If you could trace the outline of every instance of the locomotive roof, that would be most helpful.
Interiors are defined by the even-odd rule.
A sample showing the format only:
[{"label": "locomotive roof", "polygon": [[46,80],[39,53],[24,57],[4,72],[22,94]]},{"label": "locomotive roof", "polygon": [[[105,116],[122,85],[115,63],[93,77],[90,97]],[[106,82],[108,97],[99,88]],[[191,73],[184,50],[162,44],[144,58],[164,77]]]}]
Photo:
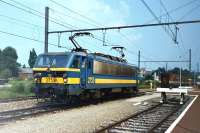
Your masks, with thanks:
[{"label": "locomotive roof", "polygon": [[88,55],[90,57],[101,60],[108,61],[115,63],[121,64],[123,65],[136,66],[131,64],[130,64],[126,62],[123,60],[119,60],[119,59],[118,57],[110,56],[110,59],[109,57],[106,57],[110,55],[105,55],[104,57],[104,54],[98,53],[93,53],[77,52],[47,52],[49,53],[44,53],[40,55],[67,55],[71,54],[83,56],[87,56]]},{"label": "locomotive roof", "polygon": [[73,54],[77,55],[86,56],[87,54],[83,52],[47,52],[49,53],[44,53],[40,55],[66,55]]},{"label": "locomotive roof", "polygon": [[50,52],[41,54],[39,55],[68,55],[70,53],[66,52]]}]

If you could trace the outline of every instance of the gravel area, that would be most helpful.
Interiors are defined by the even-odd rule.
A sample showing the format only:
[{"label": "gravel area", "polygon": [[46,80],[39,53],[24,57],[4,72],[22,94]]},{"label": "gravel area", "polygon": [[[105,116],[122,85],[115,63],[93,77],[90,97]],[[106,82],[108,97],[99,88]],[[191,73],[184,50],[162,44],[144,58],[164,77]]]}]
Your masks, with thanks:
[{"label": "gravel area", "polygon": [[[0,132],[13,133],[33,133],[31,132],[38,133],[71,133],[90,132],[94,132],[94,130],[113,122],[126,117],[146,107],[147,107],[147,105],[151,104],[150,99],[155,98],[159,101],[158,97],[160,97],[160,94],[154,93],[156,94],[149,95],[145,95],[143,96],[130,98],[122,100],[117,100],[104,103],[100,103],[96,105],[92,105],[76,108],[63,111],[61,111],[54,113],[46,114],[41,116],[29,118],[24,120],[8,123],[7,125],[1,126],[0,131]],[[150,101],[145,101],[145,100],[149,100]]]},{"label": "gravel area", "polygon": [[4,111],[13,110],[27,108],[32,107],[37,105],[37,100],[35,99],[32,99],[28,100],[16,101],[5,103],[0,103],[0,112]]}]

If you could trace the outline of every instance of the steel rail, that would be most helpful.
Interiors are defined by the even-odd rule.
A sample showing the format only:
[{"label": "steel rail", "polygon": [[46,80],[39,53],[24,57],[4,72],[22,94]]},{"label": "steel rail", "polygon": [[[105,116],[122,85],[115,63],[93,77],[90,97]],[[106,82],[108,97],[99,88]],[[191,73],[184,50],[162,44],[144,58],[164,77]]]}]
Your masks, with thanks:
[{"label": "steel rail", "polygon": [[0,99],[0,103],[5,103],[18,101],[29,100],[36,99],[36,97],[34,96],[29,96],[27,97],[20,97],[12,98]]},{"label": "steel rail", "polygon": [[178,105],[180,106],[176,107],[176,109],[175,109],[171,112],[170,112],[157,123],[153,126],[151,126],[153,127],[146,132],[153,133],[156,128],[157,128],[165,121],[172,115],[180,109],[181,106],[182,108],[182,105]]},{"label": "steel rail", "polygon": [[69,106],[60,106],[63,104],[51,104],[47,105],[39,106],[27,108],[22,109],[12,110],[1,112],[0,113],[0,125],[6,122],[19,119],[22,118],[33,116],[39,115],[52,112],[55,111],[69,108]]},{"label": "steel rail", "polygon": [[126,121],[131,118],[135,117],[143,113],[148,112],[148,111],[153,109],[157,107],[162,105],[162,103],[160,103],[147,109],[142,111],[140,111],[136,113],[121,120],[115,123],[109,125],[100,129],[95,131],[95,133],[102,133],[107,130],[112,128]]},{"label": "steel rail", "polygon": [[[116,132],[111,130],[127,131],[134,132],[132,131],[138,130],[138,132],[143,132],[145,129],[145,132],[154,132],[156,128],[157,129],[166,121],[183,106],[186,102],[182,105],[177,104],[177,99],[172,98],[167,105],[167,106],[164,104],[157,104],[157,105],[144,110],[130,116],[126,118],[114,123],[107,126],[101,128],[101,129],[94,131],[97,133],[110,132],[108,131],[114,132]],[[152,111],[156,113],[158,110],[158,114],[161,110],[162,113],[163,108],[165,111],[168,107],[170,112],[163,116],[163,114],[159,114],[158,118],[157,119],[155,115],[155,120],[149,121],[151,117],[151,115],[153,115]],[[138,126],[137,124],[138,122],[136,121],[142,121],[143,125],[142,128],[140,124]],[[141,119],[142,120],[136,118],[141,116],[140,115],[143,115]],[[152,124],[154,124],[150,127],[147,127]],[[189,99],[189,98],[185,100],[188,101]],[[139,129],[136,128],[139,126]],[[157,109],[157,111],[154,110]],[[134,128],[134,129],[131,128],[135,127]],[[135,123],[136,125],[133,124]]]}]

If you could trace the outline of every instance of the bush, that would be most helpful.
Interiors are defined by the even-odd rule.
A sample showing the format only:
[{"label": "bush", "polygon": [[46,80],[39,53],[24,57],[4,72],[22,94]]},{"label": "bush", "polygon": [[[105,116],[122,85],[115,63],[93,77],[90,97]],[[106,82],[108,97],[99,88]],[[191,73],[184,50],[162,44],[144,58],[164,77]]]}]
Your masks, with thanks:
[{"label": "bush", "polygon": [[17,93],[23,93],[27,94],[35,92],[33,90],[34,85],[32,80],[20,81],[21,80],[16,80],[14,81],[13,81],[8,82],[12,85],[11,90],[12,91],[16,92]]},{"label": "bush", "polygon": [[25,85],[24,83],[25,88],[24,92],[25,90],[25,93],[33,93],[34,91],[33,87],[34,89],[34,85],[33,81],[26,81]]},{"label": "bush", "polygon": [[10,70],[9,69],[5,69],[1,71],[0,74],[0,78],[7,79],[10,77],[11,77],[12,74]]},{"label": "bush", "polygon": [[9,88],[4,88],[0,89],[0,99],[5,98],[23,97],[28,96],[34,96],[33,89],[34,86],[33,81],[29,80],[24,81],[18,80],[11,80],[13,81],[9,81],[9,85],[10,84],[13,86]]},{"label": "bush", "polygon": [[0,92],[0,99],[8,98],[12,98],[16,97],[15,93],[14,93],[8,90],[10,89],[6,88],[5,89],[1,89]]},{"label": "bush", "polygon": [[11,88],[14,92],[19,93],[23,93],[25,91],[25,87],[23,83],[21,82],[23,81],[20,81],[16,82],[18,81],[14,82],[13,83]]}]

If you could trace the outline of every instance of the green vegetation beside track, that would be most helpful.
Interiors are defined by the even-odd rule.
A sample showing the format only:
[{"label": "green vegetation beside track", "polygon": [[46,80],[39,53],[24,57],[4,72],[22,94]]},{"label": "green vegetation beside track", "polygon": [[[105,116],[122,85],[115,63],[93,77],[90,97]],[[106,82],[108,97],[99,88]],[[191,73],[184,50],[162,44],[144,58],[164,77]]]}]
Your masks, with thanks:
[{"label": "green vegetation beside track", "polygon": [[149,92],[154,92],[159,85],[159,82],[154,80],[143,80],[139,83],[138,87],[140,91]]},{"label": "green vegetation beside track", "polygon": [[33,87],[34,85],[32,80],[13,80],[8,82],[10,83],[8,84],[11,84],[11,87],[5,87],[0,89],[0,99],[10,98],[23,97],[30,96],[34,96],[33,89]]}]

